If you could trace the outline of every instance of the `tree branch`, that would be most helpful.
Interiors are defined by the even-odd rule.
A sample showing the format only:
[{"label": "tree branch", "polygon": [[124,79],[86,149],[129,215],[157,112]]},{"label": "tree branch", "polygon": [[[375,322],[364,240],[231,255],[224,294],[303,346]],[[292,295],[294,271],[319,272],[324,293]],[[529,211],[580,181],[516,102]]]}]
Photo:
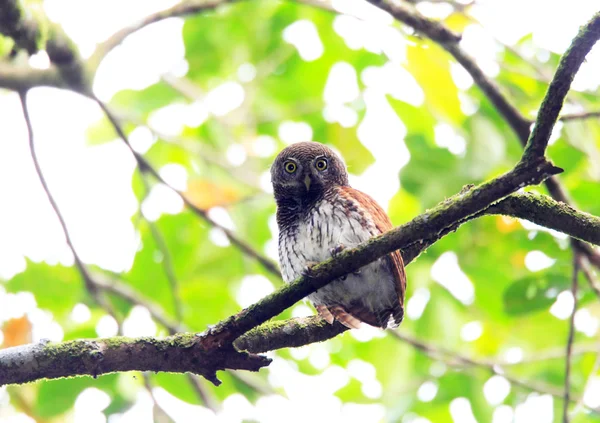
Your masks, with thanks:
[{"label": "tree branch", "polygon": [[279,278],[280,276],[278,266],[271,260],[258,252],[250,245],[236,236],[233,232],[219,224],[208,216],[206,211],[198,207],[191,201],[187,197],[184,193],[166,182],[145,158],[134,150],[131,146],[125,133],[116,117],[108,107],[96,97],[95,100],[99,105],[109,120],[117,134],[130,150],[134,157],[141,172],[147,172],[160,182],[176,193],[182,200],[187,207],[209,224],[225,233],[230,242],[239,248],[244,254],[255,259],[268,271]]},{"label": "tree branch", "polygon": [[46,86],[58,88],[70,88],[64,82],[56,66],[52,66],[47,69],[37,69],[26,66],[18,66],[6,63],[0,62],[0,87],[16,91],[25,91],[32,88],[40,86]]},{"label": "tree branch", "polygon": [[493,80],[488,78],[472,57],[467,54],[459,45],[460,36],[450,37],[440,36],[440,27],[446,28],[442,23],[433,21],[435,25],[430,24],[431,20],[419,13],[415,7],[399,0],[366,0],[370,3],[391,14],[395,19],[416,29],[420,33],[438,44],[454,57],[456,61],[464,67],[497,110],[521,139],[527,140],[530,132],[530,123],[506,98],[499,87]]},{"label": "tree branch", "polygon": [[[535,150],[541,149],[541,155],[529,156],[509,172],[493,180],[476,187],[472,187],[406,224],[392,230],[353,249],[346,250],[335,258],[317,265],[309,275],[300,278],[239,313],[223,321],[203,334],[196,337],[188,347],[200,350],[206,362],[235,353],[231,345],[238,337],[268,320],[304,297],[330,282],[400,248],[409,247],[425,240],[434,240],[471,218],[480,215],[486,208],[513,193],[523,186],[540,183],[548,177],[562,171],[544,159],[543,155],[546,144],[544,140]],[[422,31],[429,31],[438,41],[458,48],[457,40],[431,27],[433,20],[418,28]],[[131,149],[142,171],[150,173],[164,183],[160,176],[141,155]],[[122,139],[129,145],[126,137],[118,122],[102,102],[98,102]],[[192,366],[191,370],[203,375],[215,383],[217,366],[199,368]],[[552,128],[557,116],[550,114],[538,119],[540,126]],[[6,350],[0,353],[0,365],[14,362],[14,351]],[[133,364],[135,370],[155,370],[156,361]],[[120,368],[115,358],[103,372],[130,370],[134,368]],[[198,214],[208,220],[204,211],[196,208],[177,190],[188,206]],[[147,338],[142,340],[133,340],[134,344],[159,343],[163,341]],[[35,355],[35,346],[22,347],[26,356]],[[61,377],[57,372],[55,376],[40,375],[36,372],[31,380],[41,377]],[[131,345],[128,340],[118,339],[119,351],[122,345]],[[55,357],[59,367],[68,357]],[[73,343],[64,343],[54,347],[69,347],[83,340]],[[73,362],[75,370],[82,371],[88,370]],[[398,16],[408,19],[405,10],[401,9]],[[108,340],[98,340],[108,347],[114,345]],[[240,248],[248,255],[252,255],[253,249],[245,250],[241,244]],[[49,357],[42,355],[39,359],[51,361]],[[0,377],[0,383],[13,383],[5,380]],[[246,368],[225,366],[219,368]],[[137,347],[127,346],[125,350]],[[259,365],[267,365],[264,360]],[[275,266],[271,271],[278,272]],[[179,371],[160,368],[166,371]],[[16,376],[13,381],[20,382]],[[95,374],[86,372],[77,374]],[[100,366],[93,366],[95,371]],[[23,361],[25,368],[28,362]],[[261,366],[255,365],[254,370]],[[400,3],[391,1],[395,5]],[[328,328],[335,330],[335,326]]]},{"label": "tree branch", "polygon": [[432,238],[449,227],[483,210],[490,204],[517,190],[521,184],[525,185],[539,183],[547,177],[560,171],[544,159],[535,164],[531,163],[526,165],[520,164],[511,171],[491,181],[474,188],[452,200],[440,204],[426,213],[417,217],[410,222],[361,244],[355,248],[345,250],[333,259],[323,262],[311,269],[310,275],[299,278],[234,316],[222,322],[211,330],[216,341],[225,344],[230,343],[249,330],[263,323],[329,282],[352,272],[377,259],[398,249],[426,239]]},{"label": "tree branch", "polygon": [[600,111],[584,111],[586,112],[568,113],[562,114],[558,119],[564,122],[565,122],[577,120],[582,120],[595,118],[600,117]]},{"label": "tree branch", "polygon": [[148,25],[152,24],[171,17],[181,17],[213,9],[223,4],[230,3],[238,0],[187,0],[172,7],[149,15],[137,22],[120,30],[112,35],[97,47],[95,51],[88,61],[88,66],[93,74],[101,62],[108,53],[122,42],[126,37]]},{"label": "tree branch", "polygon": [[[522,145],[526,146],[530,137],[531,121],[523,116],[508,100],[494,81],[486,76],[482,69],[476,64],[475,60],[466,53],[459,45],[459,41],[439,36],[439,30],[431,27],[428,23],[428,19],[419,13],[412,5],[404,4],[398,0],[366,0],[392,15],[395,19],[408,25],[418,21],[418,28],[420,33],[438,44],[448,52],[471,76],[476,84],[483,92],[504,119],[514,131]],[[587,49],[592,38],[598,36],[585,29],[593,22],[597,22],[591,27],[597,27],[598,14],[582,30],[573,42],[577,47],[571,54],[573,58]],[[545,183],[550,194],[555,200],[567,203],[572,203],[567,193],[555,176],[547,179]],[[593,264],[600,269],[600,252],[589,247],[584,250]],[[578,70],[570,68],[578,63],[578,58],[566,66],[571,70],[563,69],[562,77],[569,78],[569,72]],[[577,242],[573,245],[583,248],[581,244]],[[562,84],[562,79],[559,79],[558,84]],[[564,81],[570,86],[571,81]],[[547,146],[547,138],[543,144]],[[563,97],[559,101],[562,105]],[[547,103],[550,108],[551,103]],[[545,135],[541,133],[537,136]]]},{"label": "tree branch", "polygon": [[[249,356],[235,357],[232,342],[249,330],[263,323],[303,298],[331,281],[355,270],[405,245],[410,245],[424,238],[431,237],[453,223],[462,220],[480,211],[493,202],[515,191],[520,185],[538,183],[548,176],[560,170],[543,159],[532,165],[519,164],[515,169],[489,182],[474,188],[450,202],[445,202],[407,224],[394,229],[355,248],[346,250],[334,258],[315,266],[310,275],[301,277],[239,313],[227,319],[195,338],[185,338],[187,348],[193,348],[202,358],[190,363],[189,355],[181,355],[179,347],[169,353],[165,364],[161,360],[164,342],[172,346],[177,343],[177,336],[164,341],[148,338],[131,342],[118,338],[115,342],[107,340],[98,340],[114,354],[109,361],[105,359],[91,366],[85,363],[87,340],[53,345],[50,351],[32,346],[23,347],[17,352],[11,349],[0,351],[0,383],[19,383],[44,377],[48,378],[79,374],[99,374],[115,371],[137,370],[190,371],[200,374],[217,384],[215,371],[221,369],[255,369],[269,363],[265,360]],[[130,353],[126,351],[136,352],[136,360],[128,360],[136,363],[122,363],[121,359]],[[225,360],[229,356],[233,362],[213,366],[214,361]],[[137,357],[138,350],[142,352],[151,350],[150,357]],[[162,347],[141,347],[155,342]],[[28,360],[15,361],[19,354]],[[31,360],[37,361],[37,365],[31,368]],[[85,349],[79,354],[75,353],[79,347]],[[199,366],[197,362],[210,364]],[[14,363],[23,363],[19,367]]]},{"label": "tree branch", "polygon": [[566,350],[565,367],[564,395],[563,414],[563,423],[569,423],[568,407],[571,401],[570,395],[571,379],[571,367],[573,346],[575,331],[575,316],[577,308],[577,294],[578,286],[579,262],[579,258],[577,250],[573,249],[573,265],[571,291],[573,302],[573,308],[570,315],[569,326]]},{"label": "tree branch", "polygon": [[520,194],[514,194],[487,209],[484,214],[500,214],[524,219],[545,227],[550,228],[569,235],[574,238],[600,246],[600,218],[584,212],[578,211],[567,204],[553,200],[549,197],[533,193],[524,193]]},{"label": "tree branch", "polygon": [[239,369],[256,371],[270,363],[270,359],[259,356],[236,351],[232,348],[222,348],[217,351],[206,347],[198,341],[199,337],[194,334],[180,334],[161,339],[147,337],[135,338],[116,337],[92,340],[81,340],[58,343],[42,343],[32,344],[0,350],[0,385],[26,383],[44,378],[51,379],[79,375],[96,376],[114,372],[137,371],[191,372],[203,376],[217,385],[221,383],[216,378],[216,371],[226,369]]},{"label": "tree branch", "polygon": [[600,11],[586,24],[580,28],[578,35],[574,38],[570,46],[561,58],[556,72],[547,91],[537,116],[536,122],[526,144],[523,159],[527,160],[534,157],[539,157],[544,155],[550,136],[572,82],[585,58],[600,37]]},{"label": "tree branch", "polygon": [[36,152],[32,125],[26,101],[26,92],[19,92],[20,100],[28,134],[30,152],[35,169],[40,182],[48,200],[60,224],[68,247],[73,255],[76,267],[81,275],[87,290],[96,303],[117,320],[116,312],[110,303],[97,288],[97,284],[88,269],[79,256],[75,248],[65,220],[55,199],[52,194],[42,171]]}]

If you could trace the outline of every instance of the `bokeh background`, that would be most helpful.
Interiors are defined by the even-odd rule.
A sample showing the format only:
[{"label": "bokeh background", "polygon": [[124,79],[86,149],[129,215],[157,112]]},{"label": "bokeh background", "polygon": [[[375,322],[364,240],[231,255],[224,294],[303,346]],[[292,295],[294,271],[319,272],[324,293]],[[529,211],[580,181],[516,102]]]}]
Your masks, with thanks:
[{"label": "bokeh background", "polygon": [[[94,93],[111,106],[127,131],[131,145],[160,171],[160,175],[255,249],[276,260],[276,227],[269,175],[270,162],[281,148],[296,141],[315,140],[329,144],[345,158],[353,186],[372,195],[388,212],[395,225],[401,224],[455,193],[465,184],[482,182],[514,166],[522,150],[514,133],[465,72],[446,52],[370,5],[348,0],[334,2],[341,15],[290,1],[245,1],[192,17],[167,19],[135,32],[105,58],[94,79]],[[548,422],[560,421],[568,320],[575,303],[570,293],[572,252],[566,236],[519,220],[492,216],[474,220],[437,243],[408,267],[407,317],[399,330],[403,339],[369,328],[349,332],[324,343],[270,353],[275,362],[258,374],[221,372],[221,387],[177,374],[121,374],[50,381],[0,388],[0,422],[283,422]],[[162,184],[142,178],[131,155],[94,101],[72,92],[37,87],[28,96],[41,166],[70,230],[76,250],[97,278],[131,287],[137,302],[110,295],[114,316],[98,306],[84,285],[57,219],[46,198],[32,164],[17,93],[0,90],[0,345],[6,347],[47,338],[54,341],[113,336],[167,335],[143,304],[148,302],[192,331],[201,331],[275,290],[282,282],[230,244],[225,236],[184,207],[181,199]],[[463,34],[461,45],[527,118],[533,118],[560,57],[581,25],[598,10],[599,1],[474,0],[417,2],[418,11]],[[24,3],[40,8],[74,40],[83,58],[89,57],[97,44],[119,29],[175,2],[168,0],[31,0]],[[600,216],[600,121],[597,117],[558,122],[548,156],[566,171],[560,178],[580,209]],[[576,402],[572,422],[600,421],[590,408],[600,407],[600,380],[598,356],[599,302],[582,278],[576,327],[572,382]],[[599,110],[600,51],[594,50],[576,77],[564,113]],[[309,304],[296,304],[279,318],[314,314]],[[28,60],[33,67],[48,67],[48,56],[41,51]],[[0,37],[0,53],[6,54],[11,42]]]}]

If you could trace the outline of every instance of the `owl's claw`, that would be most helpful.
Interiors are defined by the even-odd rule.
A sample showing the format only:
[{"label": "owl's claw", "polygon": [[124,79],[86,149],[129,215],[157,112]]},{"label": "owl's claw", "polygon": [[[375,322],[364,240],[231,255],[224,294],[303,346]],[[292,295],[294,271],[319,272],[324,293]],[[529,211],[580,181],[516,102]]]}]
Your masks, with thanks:
[{"label": "owl's claw", "polygon": [[339,244],[336,246],[329,249],[331,250],[329,250],[332,257],[336,257],[338,255],[346,248],[344,244]]},{"label": "owl's claw", "polygon": [[305,268],[301,271],[301,275],[305,277],[309,277],[313,276],[311,274],[312,268],[318,264],[318,262],[311,261],[307,261],[306,264]]},{"label": "owl's claw", "polygon": [[[334,258],[337,256],[346,248],[345,245],[341,243],[334,247],[333,247],[329,250],[332,257]],[[355,271],[350,274],[356,275],[360,275],[361,271],[359,269]],[[340,278],[342,281],[346,280],[347,276],[348,275],[345,275]]]}]

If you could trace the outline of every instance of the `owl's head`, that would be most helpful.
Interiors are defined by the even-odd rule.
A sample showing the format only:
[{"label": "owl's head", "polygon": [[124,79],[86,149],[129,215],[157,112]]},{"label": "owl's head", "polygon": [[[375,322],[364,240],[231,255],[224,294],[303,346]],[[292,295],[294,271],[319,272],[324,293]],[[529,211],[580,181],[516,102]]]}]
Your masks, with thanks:
[{"label": "owl's head", "polygon": [[348,185],[348,176],[343,160],[329,148],[317,142],[300,142],[291,145],[282,150],[276,158],[271,168],[271,178],[276,200],[280,201],[293,200],[300,202],[320,196],[327,190],[339,186]]}]

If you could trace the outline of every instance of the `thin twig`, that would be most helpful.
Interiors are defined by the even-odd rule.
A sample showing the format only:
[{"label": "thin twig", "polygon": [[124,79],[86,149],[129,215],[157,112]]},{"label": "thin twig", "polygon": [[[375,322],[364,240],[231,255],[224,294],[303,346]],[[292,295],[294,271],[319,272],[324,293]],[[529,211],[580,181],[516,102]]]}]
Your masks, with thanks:
[{"label": "thin twig", "polygon": [[[370,3],[391,14],[395,19],[416,29],[419,33],[423,34],[446,50],[471,76],[476,84],[515,133],[522,145],[526,146],[531,134],[531,121],[523,116],[515,106],[509,101],[495,81],[489,78],[477,64],[474,58],[468,55],[459,44],[460,37],[439,36],[446,33],[439,28],[444,28],[449,31],[442,23],[433,21],[423,16],[411,5],[395,0],[366,0]],[[553,176],[545,181],[549,193],[555,200],[569,204],[573,204],[566,191],[560,183],[557,177]],[[600,269],[600,252],[580,242],[576,242],[572,245],[585,249],[585,254],[590,258],[590,262]],[[586,32],[584,28],[576,38],[580,38],[582,33]],[[586,45],[582,50],[588,50]],[[553,104],[556,101],[550,99]],[[295,0],[301,2],[306,0]]]},{"label": "thin twig", "polygon": [[[171,255],[165,240],[156,224],[147,218],[142,211],[141,215],[148,225],[150,229],[153,238],[157,247],[161,253],[162,257],[161,263],[166,277],[170,286],[173,299],[173,305],[175,312],[176,319],[181,323],[183,320],[183,307],[180,294],[179,283],[175,273]],[[145,191],[145,196],[149,195],[151,188],[147,180],[144,172],[140,172],[142,181]]]},{"label": "thin twig", "polygon": [[218,412],[220,408],[219,404],[208,391],[203,381],[196,375],[188,373],[186,375],[189,382],[192,387],[193,388],[205,407],[208,408],[214,412]]},{"label": "thin twig", "polygon": [[571,293],[573,300],[573,307],[569,321],[569,329],[566,348],[565,369],[564,395],[563,414],[563,423],[568,423],[569,419],[568,408],[571,401],[570,384],[571,380],[570,380],[572,357],[575,328],[575,316],[577,308],[577,293],[578,287],[579,259],[577,250],[573,249],[573,269],[572,276]]},{"label": "thin twig", "polygon": [[[156,423],[170,422],[169,423],[173,422],[169,415],[166,411],[158,402],[154,393],[151,379],[148,372],[144,372],[142,376],[144,381],[144,385],[153,402],[153,421]],[[159,416],[156,416],[157,412],[159,413]]]},{"label": "thin twig", "polygon": [[144,157],[135,151],[130,144],[125,133],[117,119],[107,106],[97,98],[95,99],[111,123],[116,132],[132,153],[139,167],[142,172],[147,172],[155,178],[173,191],[180,197],[187,207],[209,224],[225,233],[230,242],[239,248],[246,255],[253,258],[257,261],[268,271],[279,278],[280,274],[278,267],[274,262],[257,251],[247,243],[236,236],[233,232],[219,224],[208,216],[206,211],[198,207],[191,201],[187,197],[184,193],[166,182]]},{"label": "thin twig", "polygon": [[92,72],[94,72],[106,55],[126,38],[133,33],[149,25],[174,16],[185,16],[204,11],[211,10],[223,4],[230,3],[236,0],[188,0],[177,4],[168,9],[156,12],[116,32],[98,46],[88,61],[88,65]]},{"label": "thin twig", "polygon": [[580,269],[583,274],[588,282],[590,287],[600,299],[600,283],[597,278],[590,266],[589,260],[583,253],[580,257]]},{"label": "thin twig", "polygon": [[[483,368],[494,374],[500,375],[516,386],[519,386],[528,390],[551,395],[557,398],[563,398],[563,393],[555,387],[537,382],[527,381],[506,373],[498,364],[492,361],[485,360],[469,357],[453,351],[448,350],[442,347],[436,346],[397,331],[390,331],[390,334],[395,338],[409,344],[434,359],[441,360],[454,367],[462,365]],[[575,402],[579,399],[569,398],[569,402]]]},{"label": "thin twig", "polygon": [[585,111],[583,112],[572,113],[568,113],[562,114],[559,118],[559,120],[564,121],[585,120],[585,119],[600,118],[600,111]]},{"label": "thin twig", "polygon": [[90,273],[87,267],[82,261],[75,248],[64,217],[59,208],[58,205],[51,192],[39,163],[35,147],[32,123],[26,101],[26,92],[20,91],[19,94],[23,114],[26,124],[28,135],[30,152],[33,163],[39,180],[50,204],[60,224],[68,247],[73,255],[75,264],[84,282],[85,287],[94,301],[118,322],[118,315],[109,300],[98,291],[95,280]]},{"label": "thin twig", "polygon": [[[396,331],[391,331],[392,336],[411,345],[417,349],[422,351],[430,357],[443,361],[452,366],[456,366],[461,364],[469,366],[483,368],[494,374],[502,376],[511,383],[528,390],[544,394],[549,394],[556,398],[564,398],[563,393],[558,389],[549,385],[537,382],[523,380],[513,375],[507,374],[496,362],[472,358],[438,346],[433,345]],[[570,397],[568,401],[574,403],[581,400],[581,398]],[[598,410],[590,409],[593,413],[598,413]]]},{"label": "thin twig", "polygon": [[595,376],[600,368],[600,352],[596,351],[596,358],[595,360],[587,381],[583,390],[584,394],[579,400],[573,408],[571,412],[571,416],[575,416],[578,413],[583,409],[586,408],[584,401],[585,396],[585,392],[587,392],[591,385]]}]

